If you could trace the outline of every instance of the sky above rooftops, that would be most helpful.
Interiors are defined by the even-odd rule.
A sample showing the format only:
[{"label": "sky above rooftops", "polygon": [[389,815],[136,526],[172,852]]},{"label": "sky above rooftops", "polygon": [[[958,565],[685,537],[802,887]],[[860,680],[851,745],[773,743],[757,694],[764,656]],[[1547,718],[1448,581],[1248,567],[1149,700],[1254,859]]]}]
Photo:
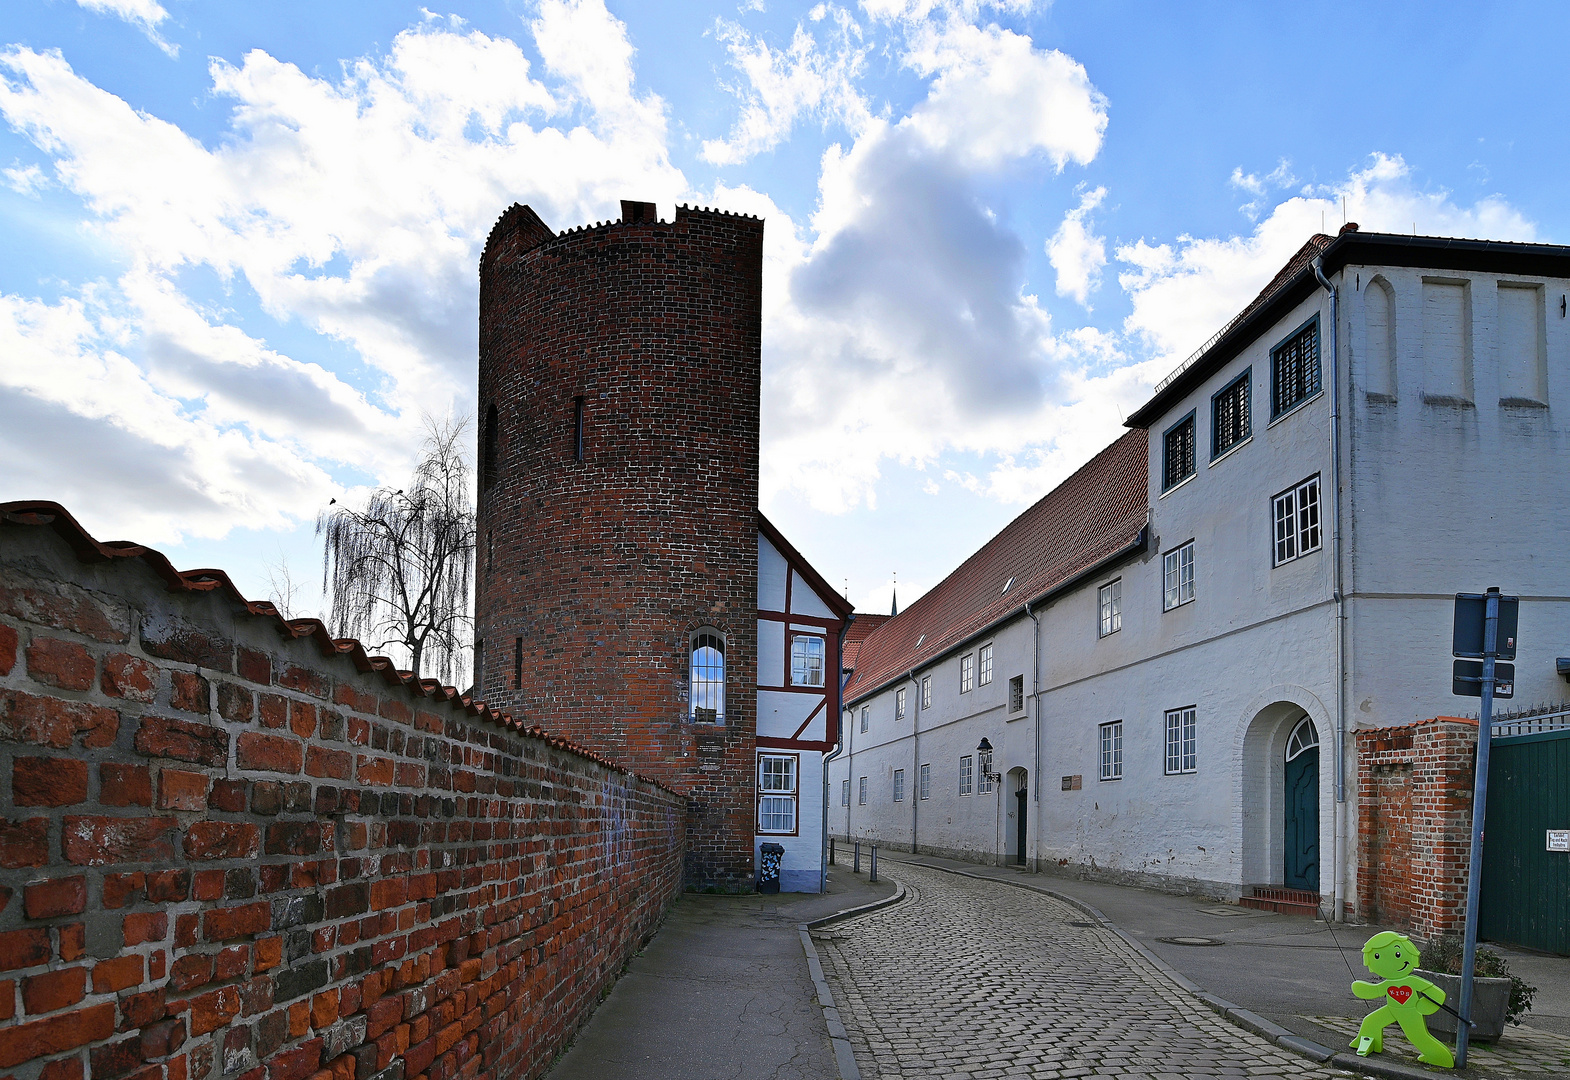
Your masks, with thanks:
[{"label": "sky above rooftops", "polygon": [[550,0],[432,6],[314,0],[225,5],[180,0],[14,0],[0,9],[0,497],[63,501],[95,536],[149,542],[182,567],[223,566],[248,595],[268,594],[268,566],[288,562],[310,614],[320,573],[312,523],[324,504],[407,478],[425,414],[474,411],[478,254],[492,222],[511,201],[530,203],[555,230],[616,217],[620,198],[707,205],[766,216],[762,505],[772,521],[860,609],[887,613],[894,572],[906,606],[1006,523],[1112,440],[1161,376],[1236,313],[1312,233],[1353,219],[1369,230],[1556,242],[1570,240],[1559,117],[1569,8],[1554,4],[1282,5],[872,0],[843,6]]}]

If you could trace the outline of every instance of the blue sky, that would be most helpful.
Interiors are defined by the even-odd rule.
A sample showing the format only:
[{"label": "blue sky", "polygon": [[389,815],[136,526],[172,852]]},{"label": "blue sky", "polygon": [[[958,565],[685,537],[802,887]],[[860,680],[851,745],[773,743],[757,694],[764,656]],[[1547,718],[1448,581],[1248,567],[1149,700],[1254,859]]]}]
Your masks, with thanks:
[{"label": "blue sky", "polygon": [[14,0],[0,14],[0,499],[57,498],[100,536],[153,543],[181,566],[223,566],[250,595],[268,594],[268,565],[287,560],[311,609],[319,563],[311,524],[323,504],[408,475],[425,413],[473,410],[477,254],[492,221],[510,201],[528,202],[556,229],[616,217],[619,198],[694,202],[767,216],[763,509],[860,609],[886,611],[895,571],[906,604],[1111,439],[1160,377],[1244,304],[1311,232],[1356,219],[1365,229],[1557,242],[1570,239],[1564,196],[1565,6],[1556,4],[1298,5],[911,0],[793,6],[769,0],[711,5],[583,0],[422,5],[168,0]]}]

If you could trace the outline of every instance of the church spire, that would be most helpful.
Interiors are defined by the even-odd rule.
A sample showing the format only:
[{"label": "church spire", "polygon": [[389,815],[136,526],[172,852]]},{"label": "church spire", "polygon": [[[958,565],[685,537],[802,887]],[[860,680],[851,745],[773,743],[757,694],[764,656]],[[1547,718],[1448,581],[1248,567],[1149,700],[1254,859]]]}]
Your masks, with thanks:
[{"label": "church spire", "polygon": [[890,617],[898,616],[897,595],[897,571],[894,574],[894,588],[891,603]]}]

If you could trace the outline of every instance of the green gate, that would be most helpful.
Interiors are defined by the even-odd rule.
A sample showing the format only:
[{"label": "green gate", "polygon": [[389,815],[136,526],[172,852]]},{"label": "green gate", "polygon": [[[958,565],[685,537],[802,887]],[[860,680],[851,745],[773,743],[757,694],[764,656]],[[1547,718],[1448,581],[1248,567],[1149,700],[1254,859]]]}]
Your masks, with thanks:
[{"label": "green gate", "polygon": [[1547,830],[1570,830],[1570,729],[1518,735],[1500,733],[1491,743],[1478,932],[1482,939],[1570,956],[1570,852],[1547,850]]}]

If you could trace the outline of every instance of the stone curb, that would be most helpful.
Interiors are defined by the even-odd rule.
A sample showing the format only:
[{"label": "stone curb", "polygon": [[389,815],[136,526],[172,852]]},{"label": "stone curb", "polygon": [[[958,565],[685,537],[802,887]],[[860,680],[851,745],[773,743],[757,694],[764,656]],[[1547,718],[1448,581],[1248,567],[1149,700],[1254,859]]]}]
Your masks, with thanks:
[{"label": "stone curb", "polygon": [[1392,1078],[1396,1080],[1443,1080],[1454,1073],[1443,1074],[1337,1051],[1297,1035],[1289,1030],[1231,1002],[1211,994],[1171,967],[1141,942],[1115,925],[1098,908],[1068,895],[1023,881],[1016,881],[924,863],[915,863],[925,868],[984,881],[990,881],[1051,896],[1095,918],[1103,928],[1117,935],[1176,985],[1194,995],[1216,1012],[1236,1025],[1263,1037],[1279,1047],[1322,1064],[1327,1063],[1354,1073]]},{"label": "stone curb", "polygon": [[862,1080],[848,1037],[835,1005],[810,933],[813,929],[898,903],[905,898],[906,890],[904,884],[893,879],[896,886],[895,893],[890,897],[841,911],[810,922],[798,924],[798,930],[820,1006],[823,1010],[839,1074],[840,1080]]},{"label": "stone curb", "polygon": [[900,902],[906,897],[906,886],[896,879],[890,878],[896,886],[896,890],[891,896],[854,907],[842,910],[821,918],[800,925],[808,929],[814,929],[847,919]]}]

